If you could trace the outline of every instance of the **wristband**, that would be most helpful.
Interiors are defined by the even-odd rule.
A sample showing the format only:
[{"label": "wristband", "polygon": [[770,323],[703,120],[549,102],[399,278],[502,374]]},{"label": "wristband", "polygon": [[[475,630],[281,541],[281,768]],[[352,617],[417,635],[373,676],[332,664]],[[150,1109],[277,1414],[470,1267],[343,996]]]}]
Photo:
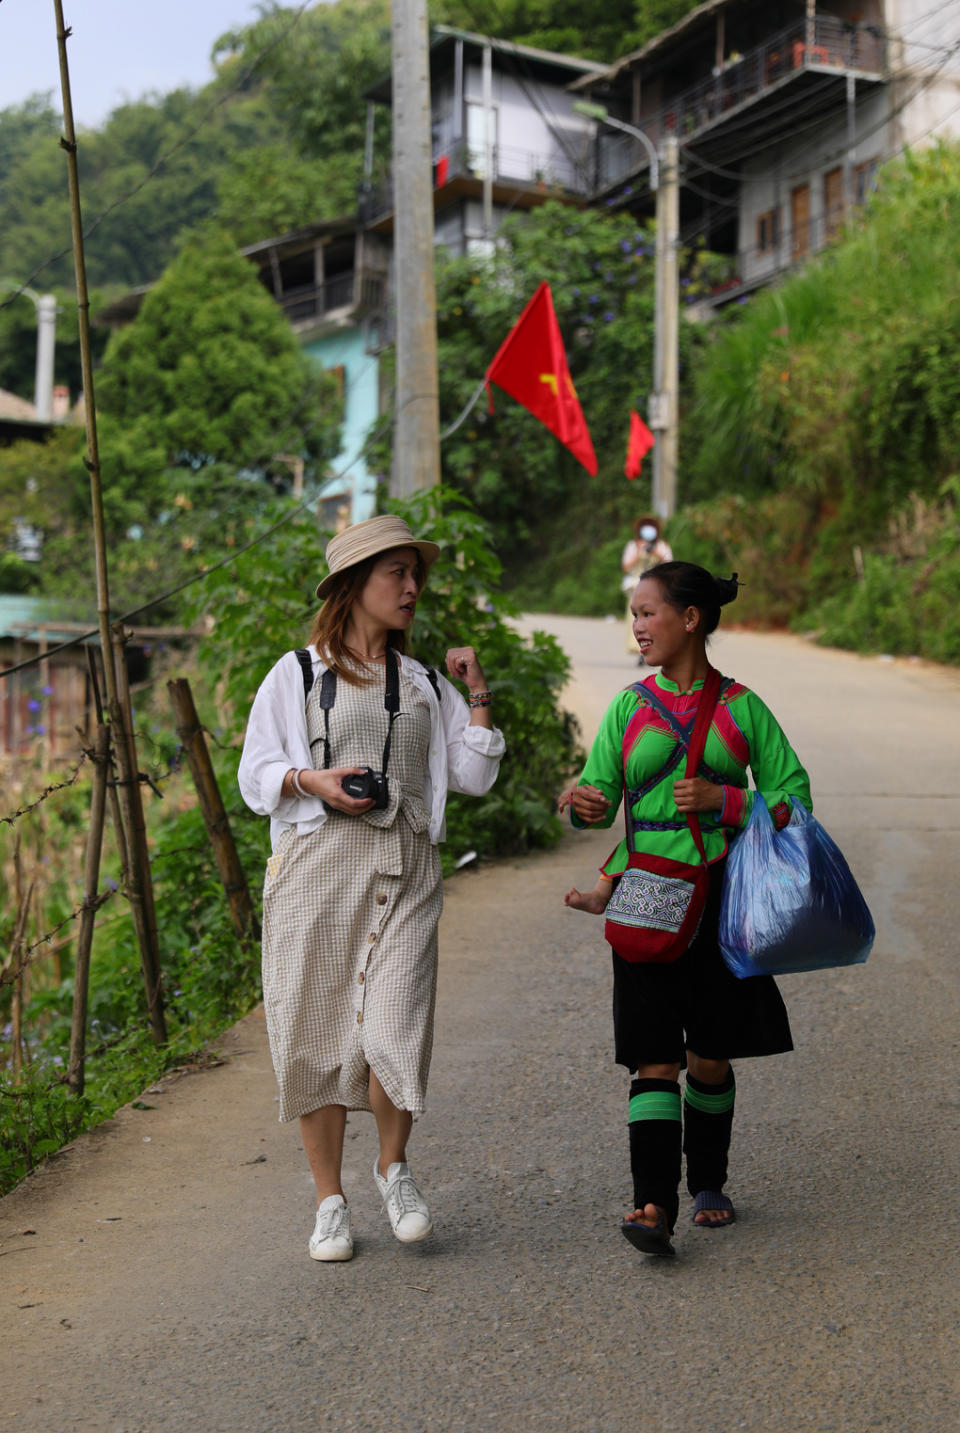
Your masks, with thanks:
[{"label": "wristband", "polygon": [[468,703],[471,709],[485,707],[491,705],[493,700],[493,695],[491,691],[487,690],[483,690],[469,694]]},{"label": "wristband", "polygon": [[301,785],[299,781],[299,770],[293,770],[291,779],[295,794],[302,798],[307,798],[311,795]]}]

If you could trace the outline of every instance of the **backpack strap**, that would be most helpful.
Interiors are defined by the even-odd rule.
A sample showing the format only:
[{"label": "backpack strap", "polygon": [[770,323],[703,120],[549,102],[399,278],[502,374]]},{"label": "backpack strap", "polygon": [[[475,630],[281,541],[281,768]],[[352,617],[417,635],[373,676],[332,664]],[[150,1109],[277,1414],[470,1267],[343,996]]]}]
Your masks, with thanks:
[{"label": "backpack strap", "polygon": [[295,649],[295,655],[301,667],[303,679],[305,705],[309,697],[314,681],[314,676],[311,656],[308,649]]},{"label": "backpack strap", "polygon": [[439,702],[441,698],[438,674],[435,668],[418,658],[411,658],[424,669],[431,686]]}]

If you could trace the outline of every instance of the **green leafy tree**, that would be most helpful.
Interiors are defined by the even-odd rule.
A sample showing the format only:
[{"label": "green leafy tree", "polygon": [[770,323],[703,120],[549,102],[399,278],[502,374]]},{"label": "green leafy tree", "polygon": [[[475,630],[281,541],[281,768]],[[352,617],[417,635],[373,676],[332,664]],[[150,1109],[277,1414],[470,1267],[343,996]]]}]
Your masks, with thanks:
[{"label": "green leafy tree", "polygon": [[[317,371],[303,354],[282,313],[228,237],[215,232],[188,244],[144,301],[136,320],[111,338],[97,381],[104,506],[118,603],[128,608],[225,555],[247,515],[266,513],[293,457],[302,458],[309,481],[335,451],[341,413],[333,379]],[[56,590],[76,590],[77,569],[68,552],[54,548],[44,555],[52,570],[44,584]]]},{"label": "green leafy tree", "polygon": [[[47,592],[56,552],[86,553],[88,540],[84,501],[90,486],[81,460],[82,430],[69,427],[55,430],[44,442],[20,441],[0,451],[0,592]],[[23,549],[32,533],[38,536],[44,560],[23,556]]]},{"label": "green leafy tree", "polygon": [[[253,25],[224,34],[213,51],[225,78],[249,63],[252,56],[265,53],[257,71],[267,84],[270,107],[284,129],[285,156],[259,146],[233,165],[221,185],[222,219],[245,237],[263,237],[263,232],[253,235],[246,215],[266,213],[271,217],[270,232],[280,232],[312,219],[334,218],[354,211],[362,178],[366,121],[364,91],[390,70],[390,10],[387,0],[341,0],[336,4],[316,6],[305,14],[281,45],[271,44],[290,24],[291,9],[275,3],[264,7],[260,19]],[[377,114],[376,179],[384,179],[389,155],[389,112],[381,106]]]},{"label": "green leafy tree", "polygon": [[584,8],[569,0],[503,0],[493,16],[475,0],[440,0],[431,7],[431,18],[541,49],[609,62],[641,46],[696,7],[696,0],[617,0],[612,6]]},{"label": "green leafy tree", "polygon": [[[152,281],[166,266],[187,235],[216,211],[218,180],[234,161],[259,145],[281,145],[287,138],[285,126],[258,88],[232,94],[227,79],[215,81],[198,93],[184,89],[118,106],[100,129],[80,132],[78,154],[84,217],[88,232],[86,252],[88,283],[116,291]],[[0,275],[24,282],[39,269],[33,287],[71,290],[73,278],[69,203],[65,159],[59,141],[63,126],[57,112],[35,100],[26,106],[0,111],[0,134],[13,131],[8,143],[0,143],[0,199],[5,220],[0,231]]]}]

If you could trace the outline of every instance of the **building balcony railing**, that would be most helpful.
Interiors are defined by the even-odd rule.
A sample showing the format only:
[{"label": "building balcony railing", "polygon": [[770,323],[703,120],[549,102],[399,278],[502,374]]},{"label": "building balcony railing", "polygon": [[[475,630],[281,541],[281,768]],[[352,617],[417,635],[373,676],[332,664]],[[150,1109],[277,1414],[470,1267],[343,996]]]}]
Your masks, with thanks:
[{"label": "building balcony railing", "polygon": [[[490,177],[495,186],[519,185],[531,190],[544,189],[586,196],[590,189],[591,162],[585,137],[583,154],[572,156],[563,151],[541,152],[500,144],[492,145],[490,152]],[[460,140],[434,156],[434,175],[440,189],[459,180],[481,185],[486,178],[487,158],[484,147]],[[360,199],[361,218],[368,224],[375,223],[393,212],[392,179],[388,176],[383,183],[368,190]]]},{"label": "building balcony railing", "polygon": [[[875,79],[883,78],[885,63],[884,33],[876,26],[842,22],[834,17],[818,15],[811,21],[799,21],[744,55],[732,57],[708,78],[674,96],[658,110],[641,114],[635,122],[658,149],[667,136],[676,136],[682,145],[720,127],[738,112],[806,73],[863,74]],[[619,135],[606,140],[601,150],[599,187],[604,188],[646,167],[647,153],[638,141]]]},{"label": "building balcony railing", "polygon": [[324,319],[335,313],[353,312],[353,316],[359,317],[376,312],[384,306],[386,291],[386,282],[382,276],[373,274],[358,274],[354,271],[349,271],[329,279],[321,285],[307,285],[285,290],[278,300],[288,319],[293,323]]}]

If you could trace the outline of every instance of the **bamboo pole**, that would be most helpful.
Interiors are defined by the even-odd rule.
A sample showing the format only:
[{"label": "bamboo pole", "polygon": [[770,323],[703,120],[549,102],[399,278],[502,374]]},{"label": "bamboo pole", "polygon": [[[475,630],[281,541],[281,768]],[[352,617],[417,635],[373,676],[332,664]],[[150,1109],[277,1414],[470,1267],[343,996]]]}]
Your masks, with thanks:
[{"label": "bamboo pole", "polygon": [[16,1077],[22,1072],[24,1060],[24,1050],[22,1034],[22,1018],[25,965],[21,963],[21,950],[25,940],[33,887],[32,881],[24,891],[20,840],[17,836],[14,853],[15,887],[17,902],[17,913],[10,950],[4,969],[4,975],[9,969],[13,977],[11,1012],[12,1071]]},{"label": "bamboo pole", "polygon": [[95,915],[100,903],[98,891],[109,760],[110,728],[101,722],[97,729],[93,758],[94,767],[91,794],[90,824],[88,828],[84,869],[84,897],[77,939],[70,1047],[67,1077],[68,1086],[77,1095],[83,1094],[85,1082],[85,1055],[90,959]]},{"label": "bamboo pole", "polygon": [[162,982],[153,888],[132,721],[130,697],[124,650],[128,635],[121,622],[113,626],[113,653],[120,719],[115,728],[121,779],[118,783],[129,845],[129,878],[126,892],[130,903],[138,939],[151,1030],[155,1044],[166,1044],[167,1036],[163,1004]]},{"label": "bamboo pole", "polygon": [[110,651],[110,617],[108,568],[94,389],[92,350],[90,338],[90,308],[87,284],[75,130],[66,44],[70,32],[64,25],[62,0],[54,0],[56,20],[64,125],[64,135],[60,142],[67,156],[73,250],[78,308],[78,320],[88,456],[84,462],[89,472],[97,587],[98,623],[104,663],[108,707],[113,720],[117,701],[116,684],[105,655]]},{"label": "bamboo pole", "polygon": [[260,929],[212,763],[187,679],[174,679],[167,683],[176,720],[178,735],[185,750],[214,854],[220,879],[227,897],[234,926],[241,939],[250,938],[259,939]]},{"label": "bamboo pole", "polygon": [[[117,760],[128,819],[135,819],[138,806],[142,823],[142,804],[139,800],[138,767],[128,689],[123,709],[117,675],[118,665],[112,658],[108,570],[90,333],[90,307],[87,283],[75,129],[66,42],[71,32],[65,27],[62,0],[54,0],[65,133],[60,142],[67,156],[74,263],[77,293],[79,333],[88,457],[84,460],[89,473],[97,587],[98,622],[109,717],[115,731],[120,734],[114,744]],[[144,833],[131,832],[129,839],[129,878],[127,884],[141,956],[152,1032],[156,1043],[166,1043],[152,883]]]},{"label": "bamboo pole", "polygon": [[[130,878],[130,863],[128,846],[120,807],[116,780],[108,780],[108,797],[121,871],[121,886],[124,891],[128,890]],[[96,653],[92,647],[87,647],[87,653],[89,670],[95,704],[98,725],[103,724],[104,718],[96,661]]]}]

